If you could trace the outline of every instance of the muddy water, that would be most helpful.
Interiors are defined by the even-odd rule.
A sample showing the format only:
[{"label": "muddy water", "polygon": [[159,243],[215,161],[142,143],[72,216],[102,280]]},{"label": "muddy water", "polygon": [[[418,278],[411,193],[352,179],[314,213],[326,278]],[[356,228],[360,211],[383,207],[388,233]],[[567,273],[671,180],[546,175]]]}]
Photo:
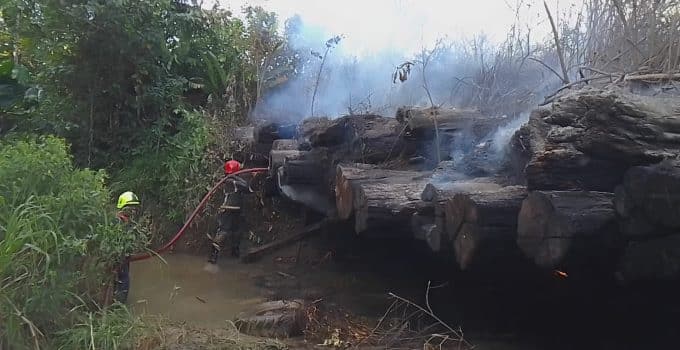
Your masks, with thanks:
[{"label": "muddy water", "polygon": [[224,259],[218,264],[217,269],[210,268],[204,257],[181,254],[163,255],[164,262],[156,258],[133,263],[131,267],[131,288],[128,301],[136,314],[162,315],[172,320],[203,327],[224,327],[225,320],[231,320],[255,305],[265,300],[264,291],[248,281],[259,272],[255,266],[250,266],[245,270],[243,265],[231,260]]},{"label": "muddy water", "polygon": [[[542,279],[532,274],[522,273],[480,278],[476,275],[451,274],[453,262],[430,259],[427,254],[418,255],[412,243],[401,246],[382,242],[370,244],[364,241],[342,248],[335,247],[305,248],[301,254],[301,264],[275,263],[280,258],[286,260],[297,255],[295,247],[275,253],[254,264],[242,264],[226,257],[220,261],[218,271],[205,271],[205,257],[178,254],[164,255],[167,265],[157,259],[134,263],[131,267],[132,286],[129,301],[136,313],[163,315],[173,320],[201,327],[223,327],[226,320],[232,319],[261,301],[282,298],[322,299],[326,303],[377,320],[391,303],[386,293],[393,292],[423,305],[427,283],[445,286],[431,291],[429,303],[448,324],[462,326],[469,340],[480,349],[496,350],[647,349],[677,348],[677,336],[680,332],[680,288],[622,289],[604,283],[572,283],[567,280]],[[319,262],[330,248],[337,253],[326,262]]]}]

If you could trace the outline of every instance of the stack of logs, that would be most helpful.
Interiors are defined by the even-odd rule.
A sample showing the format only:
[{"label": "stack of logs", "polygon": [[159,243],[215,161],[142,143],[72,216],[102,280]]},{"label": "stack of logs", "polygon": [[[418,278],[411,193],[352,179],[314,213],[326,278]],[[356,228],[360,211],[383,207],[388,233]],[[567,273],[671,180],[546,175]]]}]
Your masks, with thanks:
[{"label": "stack of logs", "polygon": [[[485,116],[477,111],[434,108],[400,107],[395,118],[367,115],[347,116],[332,120],[320,118],[308,119],[298,126],[295,140],[273,141],[270,157],[272,173],[282,186],[313,186],[331,200],[336,217],[351,222],[357,234],[373,237],[412,237],[425,241],[434,253],[454,255],[460,269],[467,270],[489,266],[498,269],[521,259],[548,270],[557,269],[572,272],[615,273],[623,282],[649,278],[671,278],[680,275],[680,161],[673,160],[680,152],[680,105],[676,100],[637,96],[618,90],[583,89],[565,95],[548,106],[533,111],[527,123],[519,129],[501,153],[490,155],[492,148],[482,146],[496,140],[494,133],[512,121],[507,118]],[[314,199],[303,203],[311,207],[320,206]],[[451,161],[456,151],[463,156]]]}]

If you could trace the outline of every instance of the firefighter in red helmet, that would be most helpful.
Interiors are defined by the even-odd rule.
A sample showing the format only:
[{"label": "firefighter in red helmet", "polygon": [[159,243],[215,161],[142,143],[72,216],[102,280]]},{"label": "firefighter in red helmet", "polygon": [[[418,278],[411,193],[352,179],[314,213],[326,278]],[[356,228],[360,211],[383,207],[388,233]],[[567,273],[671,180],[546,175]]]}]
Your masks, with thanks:
[{"label": "firefighter in red helmet", "polygon": [[[238,176],[235,176],[227,181],[224,185],[224,200],[219,209],[217,231],[213,237],[211,237],[212,245],[211,253],[208,261],[214,264],[216,263],[220,252],[226,243],[231,247],[231,256],[239,257],[240,253],[239,248],[242,234],[241,233],[240,226],[243,219],[243,212],[242,207],[245,194],[252,192],[252,190],[247,182]],[[224,171],[226,176],[234,174],[241,170],[241,164],[235,160],[229,160],[224,165]]]}]

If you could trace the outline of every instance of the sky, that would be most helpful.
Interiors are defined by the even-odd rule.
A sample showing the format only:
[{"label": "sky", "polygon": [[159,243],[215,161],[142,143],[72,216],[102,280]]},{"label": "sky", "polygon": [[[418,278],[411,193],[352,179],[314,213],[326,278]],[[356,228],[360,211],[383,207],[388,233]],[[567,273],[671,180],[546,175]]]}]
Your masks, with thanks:
[{"label": "sky", "polygon": [[[329,36],[340,34],[346,35],[342,45],[346,52],[358,57],[364,57],[389,49],[405,52],[417,52],[423,47],[432,47],[438,38],[469,38],[483,32],[491,42],[500,42],[515,21],[517,4],[521,4],[519,14],[520,24],[531,26],[533,38],[544,39],[550,32],[550,26],[543,7],[543,1],[537,0],[329,0],[204,0],[203,7],[210,7],[216,1],[223,7],[232,9],[236,13],[244,4],[258,5],[277,13],[282,23],[288,18],[296,14],[301,16],[306,25],[318,27]],[[584,0],[546,0],[555,17],[572,9],[580,9]]]}]

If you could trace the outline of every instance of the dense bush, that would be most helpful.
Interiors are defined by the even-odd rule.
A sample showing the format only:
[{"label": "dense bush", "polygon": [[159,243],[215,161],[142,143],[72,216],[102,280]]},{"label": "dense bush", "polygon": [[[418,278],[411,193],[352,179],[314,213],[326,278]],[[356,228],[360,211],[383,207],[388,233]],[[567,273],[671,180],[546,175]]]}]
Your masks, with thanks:
[{"label": "dense bush", "polygon": [[171,134],[167,129],[164,121],[159,121],[148,130],[149,137],[131,152],[129,158],[114,166],[114,180],[112,187],[116,193],[129,190],[139,193],[146,208],[162,209],[166,218],[174,222],[183,222],[185,214],[193,209],[210,184],[210,176],[215,170],[219,170],[218,166],[210,166],[207,150],[214,142],[209,124],[203,114],[179,110],[178,114],[180,119]]},{"label": "dense bush", "polygon": [[140,250],[145,244],[145,237],[137,232],[126,232],[116,223],[110,194],[104,185],[105,172],[75,168],[64,141],[54,137],[17,137],[13,140],[3,140],[0,146],[0,344],[12,349],[29,347],[47,342],[55,335],[81,322],[95,304],[103,285],[110,280],[112,264],[131,252]]}]

